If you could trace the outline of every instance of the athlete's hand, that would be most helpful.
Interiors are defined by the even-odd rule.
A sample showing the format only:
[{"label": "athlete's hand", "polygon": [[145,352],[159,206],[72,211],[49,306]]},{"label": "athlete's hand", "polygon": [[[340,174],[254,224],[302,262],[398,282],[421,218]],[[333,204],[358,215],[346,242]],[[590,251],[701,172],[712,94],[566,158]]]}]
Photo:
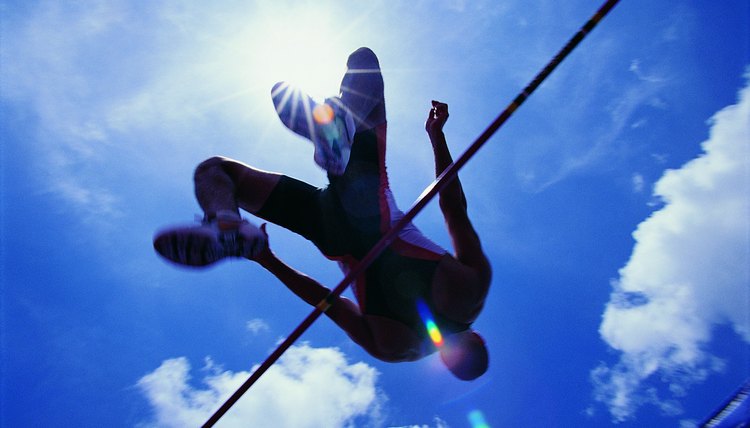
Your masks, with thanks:
[{"label": "athlete's hand", "polygon": [[256,252],[254,256],[248,258],[257,262],[259,262],[262,260],[273,256],[273,255],[270,249],[270,245],[268,237],[268,234],[266,230],[267,222],[260,225],[260,230],[265,237],[265,239],[262,244],[262,246],[259,251]]},{"label": "athlete's hand", "polygon": [[448,104],[433,100],[425,126],[426,131],[430,137],[441,134],[444,126],[449,117]]}]

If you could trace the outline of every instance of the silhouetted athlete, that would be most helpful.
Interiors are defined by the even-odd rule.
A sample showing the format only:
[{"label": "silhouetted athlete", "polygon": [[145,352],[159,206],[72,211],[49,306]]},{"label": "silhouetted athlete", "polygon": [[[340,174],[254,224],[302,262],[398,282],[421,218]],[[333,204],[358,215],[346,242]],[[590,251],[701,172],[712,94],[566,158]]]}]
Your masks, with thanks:
[{"label": "silhouetted athlete", "polygon": [[[355,265],[403,214],[396,206],[388,181],[385,164],[387,122],[382,77],[377,57],[369,48],[360,48],[349,56],[339,95],[319,103],[285,83],[277,83],[272,90],[272,99],[281,120],[292,131],[312,141],[315,147],[314,161],[328,172],[329,185],[321,189],[282,174],[262,171],[225,157],[213,157],[201,163],[195,171],[195,187],[197,199],[205,214],[203,225],[165,229],[156,235],[154,245],[158,252],[171,261],[187,266],[205,266],[226,257],[243,257],[259,263],[308,304],[315,306],[328,296],[330,290],[282,262],[270,248],[264,224],[259,228],[240,217],[240,209],[297,233],[309,240],[329,259],[338,261],[344,271]],[[460,379],[471,380],[483,374],[488,368],[488,356],[484,340],[471,327],[483,307],[491,277],[491,268],[468,216],[465,196],[457,176],[439,195],[439,202],[454,248],[454,256],[428,239],[410,223],[355,282],[353,288],[358,304],[344,297],[337,297],[325,313],[357,343],[377,359],[392,362],[417,360],[438,351],[447,368]],[[453,162],[442,130],[449,116],[447,104],[433,101],[425,126],[433,148],[436,173],[440,173]],[[420,307],[427,307],[445,342],[435,345],[420,315]]]}]

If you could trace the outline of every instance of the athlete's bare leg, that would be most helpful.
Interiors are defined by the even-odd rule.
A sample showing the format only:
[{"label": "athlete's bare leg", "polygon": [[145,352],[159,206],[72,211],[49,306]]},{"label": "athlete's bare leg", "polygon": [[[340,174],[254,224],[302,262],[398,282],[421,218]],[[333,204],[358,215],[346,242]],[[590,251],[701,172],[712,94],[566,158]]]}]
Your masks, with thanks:
[{"label": "athlete's bare leg", "polygon": [[157,232],[153,240],[155,250],[166,259],[181,265],[203,267],[214,263],[227,257],[244,257],[256,255],[265,243],[266,238],[259,228],[241,217],[239,208],[254,213],[261,208],[280,179],[280,175],[258,170],[226,158],[214,157],[205,161],[198,166],[195,173],[195,188],[197,199],[205,214],[205,221],[200,225],[172,226]]},{"label": "athlete's bare leg", "polygon": [[251,213],[257,213],[263,206],[280,179],[281,174],[259,170],[237,161],[222,157],[212,157],[199,165],[196,169],[194,177],[196,197],[205,214],[208,219],[215,217],[220,211],[230,211],[239,214],[239,208]]},{"label": "athlete's bare leg", "polygon": [[384,95],[384,84],[377,56],[368,48],[363,47],[356,50],[347,59],[347,69],[340,86],[340,97],[343,103],[354,117],[357,131],[361,131],[373,128],[386,122],[386,113]]}]

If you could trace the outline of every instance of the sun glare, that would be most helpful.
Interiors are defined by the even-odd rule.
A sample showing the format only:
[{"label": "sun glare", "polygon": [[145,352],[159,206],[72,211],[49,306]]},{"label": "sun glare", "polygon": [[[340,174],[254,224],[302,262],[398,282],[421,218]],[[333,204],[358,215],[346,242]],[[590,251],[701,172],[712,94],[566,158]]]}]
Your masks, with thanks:
[{"label": "sun glare", "polygon": [[345,63],[348,53],[341,42],[340,25],[336,25],[332,12],[310,7],[282,11],[272,9],[267,10],[255,19],[246,37],[247,63],[243,74],[253,81],[251,86],[262,85],[269,88],[278,81],[286,81],[314,97],[320,99],[337,94],[341,78],[345,69]]}]

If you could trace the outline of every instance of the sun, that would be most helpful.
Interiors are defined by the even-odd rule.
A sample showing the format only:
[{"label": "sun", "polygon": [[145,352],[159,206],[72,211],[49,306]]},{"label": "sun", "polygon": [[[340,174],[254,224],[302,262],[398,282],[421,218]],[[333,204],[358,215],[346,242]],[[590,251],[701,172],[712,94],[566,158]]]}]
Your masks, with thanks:
[{"label": "sun", "polygon": [[332,12],[318,7],[309,6],[292,8],[287,6],[282,9],[276,8],[269,8],[256,17],[244,38],[245,42],[243,48],[246,55],[244,75],[253,86],[260,85],[269,89],[277,82],[285,81],[301,89],[315,98],[323,98],[338,94],[340,81],[345,70],[345,62],[348,54],[342,42],[342,34],[339,26],[335,25],[336,18]]}]

